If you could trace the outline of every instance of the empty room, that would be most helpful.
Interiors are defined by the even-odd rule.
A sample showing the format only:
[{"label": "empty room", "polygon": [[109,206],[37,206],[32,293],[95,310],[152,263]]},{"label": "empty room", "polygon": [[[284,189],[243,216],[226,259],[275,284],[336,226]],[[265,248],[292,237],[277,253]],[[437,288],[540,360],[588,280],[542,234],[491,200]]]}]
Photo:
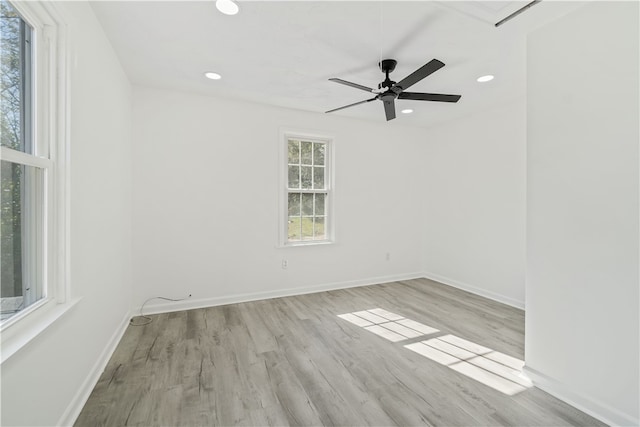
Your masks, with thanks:
[{"label": "empty room", "polygon": [[640,5],[638,1],[233,1],[44,1],[0,0],[1,70],[1,208],[0,425],[5,426],[634,426],[640,425]]}]

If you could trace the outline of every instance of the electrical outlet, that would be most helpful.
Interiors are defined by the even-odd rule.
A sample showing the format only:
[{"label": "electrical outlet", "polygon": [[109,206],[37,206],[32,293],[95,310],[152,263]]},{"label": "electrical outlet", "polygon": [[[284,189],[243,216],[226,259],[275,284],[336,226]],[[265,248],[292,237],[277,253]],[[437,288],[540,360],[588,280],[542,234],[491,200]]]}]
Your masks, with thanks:
[{"label": "electrical outlet", "polygon": [[283,259],[282,262],[282,269],[287,269],[288,267],[288,261],[285,259]]}]

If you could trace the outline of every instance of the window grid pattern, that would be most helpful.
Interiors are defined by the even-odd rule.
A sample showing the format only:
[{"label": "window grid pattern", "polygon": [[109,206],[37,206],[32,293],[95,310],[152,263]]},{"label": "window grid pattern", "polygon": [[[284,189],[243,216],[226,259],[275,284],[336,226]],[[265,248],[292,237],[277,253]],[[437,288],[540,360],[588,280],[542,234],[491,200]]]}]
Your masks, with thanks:
[{"label": "window grid pattern", "polygon": [[326,153],[327,155],[327,142],[322,142],[288,138],[287,143],[287,213],[288,217],[287,236],[287,242],[312,241],[321,241],[327,239],[327,209],[328,195]]}]

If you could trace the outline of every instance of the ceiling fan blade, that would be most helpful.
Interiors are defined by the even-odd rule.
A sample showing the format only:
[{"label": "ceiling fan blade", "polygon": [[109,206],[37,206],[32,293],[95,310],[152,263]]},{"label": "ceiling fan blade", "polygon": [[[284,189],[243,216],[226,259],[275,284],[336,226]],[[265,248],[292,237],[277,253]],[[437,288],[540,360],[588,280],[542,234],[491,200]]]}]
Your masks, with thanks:
[{"label": "ceiling fan blade", "polygon": [[393,98],[387,100],[383,100],[385,113],[386,117],[386,120],[389,121],[395,118],[396,118],[395,104]]},{"label": "ceiling fan blade", "polygon": [[352,87],[369,92],[373,92],[373,89],[369,88],[365,86],[350,82],[342,79],[336,78],[330,78],[329,81],[331,81],[345,85]]},{"label": "ceiling fan blade", "polygon": [[404,99],[425,101],[448,102],[454,103],[459,101],[461,95],[440,94],[428,93],[403,92],[398,95],[398,99]]},{"label": "ceiling fan blade", "polygon": [[373,101],[377,99],[377,95],[376,97],[366,100],[358,102],[344,106],[334,109],[325,112],[325,113],[329,113],[344,109],[361,104],[367,103]]},{"label": "ceiling fan blade", "polygon": [[404,90],[408,89],[411,86],[433,73],[446,65],[444,63],[436,59],[432,59],[431,61],[424,65],[396,84],[395,86],[400,86]]}]

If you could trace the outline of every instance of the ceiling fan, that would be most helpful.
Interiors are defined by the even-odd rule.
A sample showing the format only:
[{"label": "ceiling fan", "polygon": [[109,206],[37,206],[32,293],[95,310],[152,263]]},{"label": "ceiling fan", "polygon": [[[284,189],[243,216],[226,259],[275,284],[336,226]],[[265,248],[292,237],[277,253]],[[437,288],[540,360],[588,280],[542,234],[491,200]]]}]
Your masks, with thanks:
[{"label": "ceiling fan", "polygon": [[378,94],[375,97],[327,111],[329,113],[377,100],[383,101],[386,118],[388,122],[396,117],[395,104],[395,99],[404,99],[422,101],[449,102],[456,103],[461,97],[461,95],[438,94],[430,93],[404,92],[406,89],[443,67],[445,64],[437,59],[433,59],[397,83],[389,79],[389,75],[396,67],[397,61],[392,59],[384,59],[379,64],[380,70],[386,74],[385,80],[379,84],[377,89],[372,89],[368,87],[337,78],[332,78],[328,80],[349,86],[372,93]]}]

